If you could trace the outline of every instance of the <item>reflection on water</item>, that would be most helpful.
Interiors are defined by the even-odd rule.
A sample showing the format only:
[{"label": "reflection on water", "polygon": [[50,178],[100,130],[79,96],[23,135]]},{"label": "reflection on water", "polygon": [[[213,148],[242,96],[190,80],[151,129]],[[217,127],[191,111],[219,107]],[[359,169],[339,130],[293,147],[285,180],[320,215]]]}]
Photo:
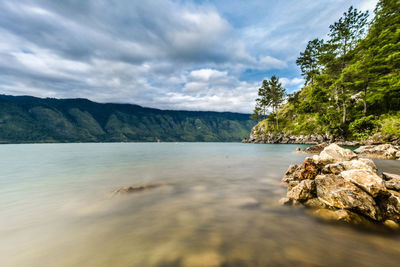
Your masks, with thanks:
[{"label": "reflection on water", "polygon": [[[292,265],[397,266],[400,259],[400,235],[364,232],[347,226],[322,223],[309,216],[303,209],[284,207],[278,204],[279,198],[285,195],[285,188],[280,185],[280,179],[289,164],[302,162],[306,155],[292,153],[297,145],[207,144],[180,143],[176,144],[54,144],[32,145],[0,145],[0,266],[259,266]],[[164,186],[133,194],[112,196],[113,191],[123,186],[160,183]],[[399,172],[400,161],[377,161],[378,166],[388,171]]]}]

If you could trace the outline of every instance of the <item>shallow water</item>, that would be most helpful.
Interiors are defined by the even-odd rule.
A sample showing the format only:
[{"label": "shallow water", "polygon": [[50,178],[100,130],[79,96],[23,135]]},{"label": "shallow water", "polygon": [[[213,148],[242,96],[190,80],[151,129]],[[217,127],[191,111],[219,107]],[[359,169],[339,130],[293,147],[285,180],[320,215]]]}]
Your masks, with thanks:
[{"label": "shallow water", "polygon": [[[323,223],[308,215],[304,208],[279,206],[278,201],[287,191],[279,184],[282,175],[290,164],[301,162],[307,155],[292,153],[298,145],[264,145],[229,143],[119,143],[115,144],[56,144],[0,145],[0,266],[284,266],[291,265],[314,266],[398,266],[400,259],[400,235],[361,231],[347,226]],[[166,186],[126,196],[112,196],[112,192],[122,186],[147,184],[160,182]],[[390,161],[378,160],[378,167],[386,171],[399,173],[400,161]]]}]

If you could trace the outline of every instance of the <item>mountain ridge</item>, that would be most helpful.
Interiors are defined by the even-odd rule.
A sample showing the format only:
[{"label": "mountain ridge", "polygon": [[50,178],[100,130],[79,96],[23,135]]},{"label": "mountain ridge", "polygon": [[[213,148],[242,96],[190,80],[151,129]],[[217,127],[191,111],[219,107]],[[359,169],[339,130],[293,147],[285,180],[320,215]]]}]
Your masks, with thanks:
[{"label": "mountain ridge", "polygon": [[172,110],[165,110],[143,107],[135,104],[99,103],[83,98],[62,99],[52,98],[41,98],[30,96],[15,96],[0,94],[0,143],[70,142],[150,142],[159,140],[163,141],[214,142],[236,142],[247,136],[251,128],[255,125],[255,121],[251,120],[248,114],[229,112]]}]

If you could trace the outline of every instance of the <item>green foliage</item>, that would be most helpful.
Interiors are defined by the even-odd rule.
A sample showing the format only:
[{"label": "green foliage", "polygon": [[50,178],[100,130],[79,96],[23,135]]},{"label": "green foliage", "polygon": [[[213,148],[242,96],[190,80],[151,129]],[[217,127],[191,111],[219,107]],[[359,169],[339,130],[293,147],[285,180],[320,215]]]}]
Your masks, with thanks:
[{"label": "green foliage", "polygon": [[374,116],[370,114],[370,116],[360,118],[355,120],[349,125],[349,129],[354,137],[359,140],[364,140],[366,139],[373,134],[377,126],[377,123]]},{"label": "green foliage", "polygon": [[262,82],[262,86],[260,87],[258,92],[259,98],[255,99],[257,103],[253,113],[252,118],[260,118],[261,116],[260,114],[262,110],[265,120],[266,118],[266,110],[268,107],[272,108],[273,114],[276,124],[276,131],[279,127],[278,110],[284,100],[286,94],[286,90],[279,81],[280,80],[276,76],[272,76],[270,80],[267,79]]},{"label": "green foliage", "polygon": [[396,113],[382,115],[379,121],[380,132],[386,136],[389,137],[396,137],[400,136],[400,112],[396,112]]},{"label": "green foliage", "polygon": [[0,143],[43,142],[90,142],[155,141],[159,139],[163,141],[205,141],[210,142],[239,141],[246,137],[256,122],[250,120],[248,114],[208,112],[168,111],[146,108],[134,105],[112,104],[101,104],[92,102],[85,99],[43,99],[31,97],[17,97],[0,95]]},{"label": "green foliage", "polygon": [[306,86],[310,81],[312,82],[315,76],[319,74],[320,65],[318,60],[321,52],[321,49],[323,45],[323,40],[315,39],[313,40],[308,42],[307,46],[305,50],[305,51],[300,53],[300,57],[296,59],[296,64],[299,65],[301,70],[302,74],[306,81],[305,82]]},{"label": "green foliage", "polygon": [[[281,131],[296,134],[330,134],[338,137],[364,139],[376,133],[393,137],[400,137],[400,45],[400,0],[380,0],[375,11],[375,16],[369,25],[367,22],[368,12],[362,12],[352,7],[347,10],[340,19],[332,24],[329,28],[329,39],[325,41],[317,39],[310,41],[304,51],[300,55],[296,62],[299,66],[306,80],[306,84],[302,90],[288,96],[286,104],[276,110],[273,114],[278,114],[281,122]],[[268,131],[277,131],[271,127],[272,117],[267,118],[269,127]]]}]

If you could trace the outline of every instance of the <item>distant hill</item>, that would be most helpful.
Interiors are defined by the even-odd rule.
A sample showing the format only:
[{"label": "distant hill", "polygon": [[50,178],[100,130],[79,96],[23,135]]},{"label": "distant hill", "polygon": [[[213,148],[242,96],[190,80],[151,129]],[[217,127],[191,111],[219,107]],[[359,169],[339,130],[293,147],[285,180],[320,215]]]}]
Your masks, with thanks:
[{"label": "distant hill", "polygon": [[251,129],[256,122],[250,119],[248,114],[225,112],[208,112],[163,110],[148,108],[130,104],[103,104],[84,99],[57,99],[49,98],[45,99],[27,96],[16,96],[0,95],[0,143],[63,142],[123,142],[127,141],[138,142],[153,142],[158,140],[170,142],[174,141],[203,142],[230,142],[239,141],[247,136]]}]

